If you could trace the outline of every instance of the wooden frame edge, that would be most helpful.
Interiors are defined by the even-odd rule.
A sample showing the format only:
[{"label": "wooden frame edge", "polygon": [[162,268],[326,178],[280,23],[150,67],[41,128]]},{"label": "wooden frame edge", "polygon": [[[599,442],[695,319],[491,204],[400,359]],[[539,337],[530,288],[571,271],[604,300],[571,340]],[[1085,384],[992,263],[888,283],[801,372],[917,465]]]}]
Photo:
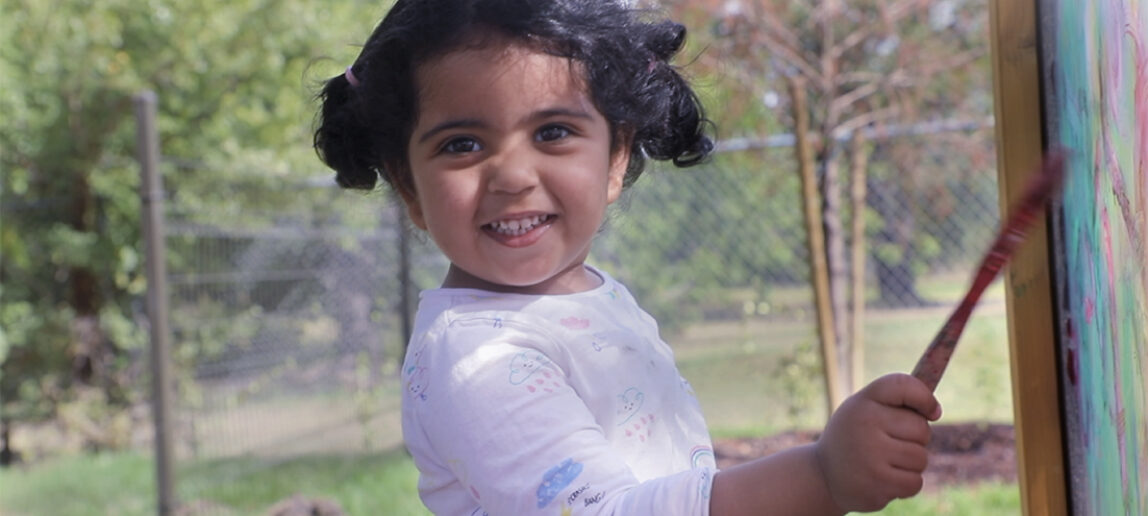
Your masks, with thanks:
[{"label": "wooden frame edge", "polygon": [[[1065,515],[1069,513],[1060,401],[1056,320],[1049,237],[1046,225],[1031,230],[1028,241],[1017,253],[1008,269],[1005,281],[1019,484],[1023,511],[1027,515]],[[990,17],[996,138],[1001,212],[1009,213],[1042,156],[1044,149],[1039,40],[1037,26],[1037,0],[991,0]]]}]

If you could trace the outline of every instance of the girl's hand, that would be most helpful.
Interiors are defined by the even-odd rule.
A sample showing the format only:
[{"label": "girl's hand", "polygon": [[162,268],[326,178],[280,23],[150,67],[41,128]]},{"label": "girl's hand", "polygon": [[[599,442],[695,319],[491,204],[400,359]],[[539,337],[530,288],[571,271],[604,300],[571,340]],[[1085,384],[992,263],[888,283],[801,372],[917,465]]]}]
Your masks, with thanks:
[{"label": "girl's hand", "polygon": [[882,508],[894,499],[911,497],[921,490],[923,483],[922,474],[927,464],[927,446],[931,434],[928,421],[936,421],[941,416],[941,407],[931,391],[919,380],[904,374],[891,374],[876,380],[849,398],[835,411],[816,445],[816,458],[827,487],[836,504],[844,511],[874,511]]}]

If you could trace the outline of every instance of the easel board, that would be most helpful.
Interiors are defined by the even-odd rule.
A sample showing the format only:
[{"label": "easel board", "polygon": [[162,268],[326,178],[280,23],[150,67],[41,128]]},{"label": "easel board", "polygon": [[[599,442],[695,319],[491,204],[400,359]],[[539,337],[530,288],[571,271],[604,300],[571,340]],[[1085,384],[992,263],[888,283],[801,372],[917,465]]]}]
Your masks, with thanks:
[{"label": "easel board", "polygon": [[1148,0],[1084,2],[1077,0],[995,0],[992,4],[993,65],[1002,212],[1007,212],[1045,150],[1057,145],[1070,151],[1064,195],[1050,207],[1047,229],[1032,236],[1010,267],[1006,280],[1020,487],[1025,514],[1148,514],[1148,244],[1148,44]]},{"label": "easel board", "polygon": [[1083,2],[1076,0],[1042,0],[1040,7],[1046,141],[1070,149],[1069,172],[1062,201],[1052,213],[1052,252],[1056,289],[1061,384],[1071,505],[1074,514],[1148,514],[1148,312],[1148,135],[1148,0],[1118,0]]}]

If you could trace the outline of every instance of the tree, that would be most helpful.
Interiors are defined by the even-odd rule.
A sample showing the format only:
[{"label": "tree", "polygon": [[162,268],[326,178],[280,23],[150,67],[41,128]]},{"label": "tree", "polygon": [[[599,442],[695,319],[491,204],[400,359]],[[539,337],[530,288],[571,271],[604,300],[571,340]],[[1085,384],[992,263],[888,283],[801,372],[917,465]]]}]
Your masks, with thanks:
[{"label": "tree", "polygon": [[139,302],[145,287],[139,229],[138,169],[136,165],[131,96],[148,88],[158,92],[164,170],[169,190],[203,219],[222,221],[240,212],[236,207],[290,202],[290,194],[272,195],[273,189],[213,193],[208,186],[237,171],[264,185],[299,179],[317,168],[309,143],[316,78],[337,73],[341,64],[317,61],[332,51],[352,50],[342,34],[368,32],[372,17],[362,17],[363,9],[383,14],[386,6],[364,1],[331,6],[319,0],[160,0],[145,2],[130,0],[40,2],[32,0],[0,0],[0,114],[0,150],[2,224],[0,235],[0,427],[12,421],[49,417],[81,389],[93,392],[110,407],[124,407],[138,400],[141,371],[133,365],[145,342]]},{"label": "tree", "polygon": [[[793,128],[792,107],[784,100],[785,82],[799,77],[808,101],[825,239],[825,256],[829,271],[829,295],[835,340],[822,345],[834,347],[843,384],[853,391],[861,380],[851,377],[854,340],[848,324],[850,271],[846,257],[846,220],[850,215],[842,204],[843,185],[840,170],[847,142],[855,132],[880,131],[883,126],[952,118],[956,112],[977,120],[988,117],[992,104],[976,93],[987,91],[987,15],[982,0],[885,0],[792,2],[785,0],[708,0],[697,2],[682,0],[666,3],[679,14],[694,20],[711,19],[711,49],[699,59],[728,89],[748,99],[763,99],[783,126]],[[894,267],[910,264],[911,256],[874,256],[876,262]],[[894,276],[903,281],[912,268],[901,268]],[[844,397],[842,393],[829,393],[831,406]],[[872,160],[901,154],[876,152]],[[913,169],[909,160],[898,163],[900,170]],[[904,217],[904,212],[879,214]]]}]

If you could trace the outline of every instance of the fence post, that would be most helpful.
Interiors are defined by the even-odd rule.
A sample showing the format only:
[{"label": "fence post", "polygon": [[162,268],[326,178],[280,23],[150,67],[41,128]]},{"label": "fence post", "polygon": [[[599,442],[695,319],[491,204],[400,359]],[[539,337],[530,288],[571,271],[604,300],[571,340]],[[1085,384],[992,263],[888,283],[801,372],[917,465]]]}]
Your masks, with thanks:
[{"label": "fence post", "polygon": [[866,247],[865,220],[867,189],[868,150],[866,148],[867,142],[860,132],[855,131],[851,140],[850,155],[851,165],[852,233],[852,291],[851,332],[852,342],[849,361],[852,367],[851,382],[847,387],[849,392],[856,392],[864,383],[864,344]]},{"label": "fence post", "polygon": [[157,490],[157,513],[161,516],[169,516],[175,512],[171,419],[172,409],[168,313],[166,286],[164,208],[164,192],[158,168],[159,148],[156,121],[157,98],[154,92],[146,91],[136,95],[134,99],[137,122],[138,157],[141,168],[141,217],[146,248],[147,304],[151,346],[152,396],[153,419],[155,434],[155,455]]},{"label": "fence post", "polygon": [[394,202],[395,218],[398,233],[399,245],[399,277],[400,299],[399,313],[402,336],[401,356],[398,357],[399,368],[401,372],[402,366],[413,330],[413,301],[410,271],[411,267],[410,252],[410,233],[405,210],[405,204],[398,194],[391,196]]}]

